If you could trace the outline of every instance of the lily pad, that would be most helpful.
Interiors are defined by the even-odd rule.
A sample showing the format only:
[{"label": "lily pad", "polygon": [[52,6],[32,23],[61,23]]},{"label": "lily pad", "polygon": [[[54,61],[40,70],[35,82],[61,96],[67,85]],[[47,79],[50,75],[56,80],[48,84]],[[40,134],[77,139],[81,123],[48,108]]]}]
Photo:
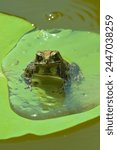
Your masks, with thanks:
[{"label": "lily pad", "polygon": [[[62,55],[69,61],[73,61],[77,62],[82,70],[83,74],[85,78],[85,85],[81,84],[81,88],[83,93],[80,92],[80,94],[86,96],[86,97],[82,102],[81,100],[80,106],[83,106],[83,112],[66,116],[51,119],[41,120],[30,120],[22,117],[18,115],[10,109],[8,88],[7,81],[2,71],[0,69],[0,99],[1,103],[0,108],[0,139],[5,139],[13,137],[19,136],[30,133],[38,135],[45,135],[66,129],[99,116],[99,35],[95,33],[75,31],[69,30],[53,30],[49,31],[37,30],[26,34],[21,38],[22,35],[33,28],[30,23],[18,18],[1,14],[0,15],[0,22],[6,21],[5,25],[7,26],[0,25],[0,28],[4,28],[0,33],[0,34],[5,35],[0,39],[0,43],[3,45],[0,48],[0,63],[3,62],[2,66],[4,71],[9,74],[9,70],[11,67],[11,65],[14,60],[14,56],[18,56],[15,60],[21,58],[23,55],[18,55],[20,49],[21,49],[21,53],[22,53],[28,50],[31,52],[30,57],[26,57],[26,62],[21,65],[26,64],[32,60],[33,60],[35,52],[38,50],[53,49],[59,49]],[[90,98],[87,98],[86,90],[88,87],[88,97],[90,94]],[[6,56],[6,55],[10,50],[11,52]],[[11,78],[6,77],[9,79],[8,84]],[[74,94],[77,98],[76,92]],[[27,51],[24,55],[26,56]],[[21,40],[18,42],[19,38]],[[15,55],[13,54],[15,50]]]},{"label": "lily pad", "polygon": [[[98,36],[93,33],[82,32],[69,30],[59,29],[58,31],[56,30],[51,31],[37,30],[29,33],[23,36],[12,51],[5,57],[2,64],[4,72],[8,80],[10,104],[14,111],[24,117],[34,119],[45,119],[63,116],[68,115],[75,113],[80,113],[96,107],[99,103],[99,52],[96,46],[98,41],[97,38]],[[43,75],[39,81],[39,84],[43,85],[45,80],[47,86],[44,89],[39,87],[39,88],[26,89],[26,84],[22,77],[22,73],[23,73],[26,67],[35,57],[37,50],[44,51],[45,49],[54,50],[58,50],[62,56],[62,58],[66,59],[70,63],[74,62],[78,64],[81,68],[84,76],[84,80],[80,83],[76,80],[72,82],[70,86],[65,87],[65,97],[61,91],[62,83],[60,79],[59,80],[51,77],[47,76],[42,80]],[[88,41],[83,44],[84,42],[83,37],[87,37]],[[84,50],[88,47],[90,47],[89,51]],[[95,65],[96,69],[92,69]],[[95,100],[91,98],[95,96]],[[36,77],[38,80],[39,76]],[[92,42],[89,41],[92,39]]]}]

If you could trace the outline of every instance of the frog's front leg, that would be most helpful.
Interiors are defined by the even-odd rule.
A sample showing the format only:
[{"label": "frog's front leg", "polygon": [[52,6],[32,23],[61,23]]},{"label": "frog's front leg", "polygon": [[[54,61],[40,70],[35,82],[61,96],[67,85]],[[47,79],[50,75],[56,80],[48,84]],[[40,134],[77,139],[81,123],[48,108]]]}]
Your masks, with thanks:
[{"label": "frog's front leg", "polygon": [[32,90],[32,79],[30,78],[26,78],[25,76],[25,80],[24,78],[26,85],[27,83],[27,87],[25,87],[25,89],[29,89]]},{"label": "frog's front leg", "polygon": [[33,62],[29,64],[24,71],[24,72],[22,76],[25,82],[28,86],[27,85],[26,90],[27,88],[32,89],[32,77],[35,72],[36,72],[36,68],[34,63]]}]

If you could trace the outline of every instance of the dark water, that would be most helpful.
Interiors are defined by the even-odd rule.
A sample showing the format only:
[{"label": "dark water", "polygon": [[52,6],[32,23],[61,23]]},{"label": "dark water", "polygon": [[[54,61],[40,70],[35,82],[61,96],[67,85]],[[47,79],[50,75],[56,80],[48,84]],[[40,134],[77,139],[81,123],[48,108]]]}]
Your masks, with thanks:
[{"label": "dark water", "polygon": [[25,18],[40,28],[46,29],[49,28],[69,28],[81,30],[86,30],[90,31],[99,32],[99,0],[95,1],[96,0],[18,0],[20,1],[12,0],[0,0],[0,11],[2,12],[6,12],[15,15]]},{"label": "dark water", "polygon": [[[0,12],[3,12],[22,17],[28,20],[33,23],[39,28],[47,29],[50,28],[70,28],[80,30],[84,30],[88,31],[99,32],[99,0],[44,0],[18,0],[20,1],[12,0],[0,0]],[[5,150],[10,149],[14,150],[25,149],[33,150],[31,149],[49,150],[47,149],[56,150],[60,149],[63,150],[99,150],[99,118],[83,124],[61,132],[47,136],[42,137],[38,137],[31,135],[29,135],[5,141],[0,141],[0,149]]]}]

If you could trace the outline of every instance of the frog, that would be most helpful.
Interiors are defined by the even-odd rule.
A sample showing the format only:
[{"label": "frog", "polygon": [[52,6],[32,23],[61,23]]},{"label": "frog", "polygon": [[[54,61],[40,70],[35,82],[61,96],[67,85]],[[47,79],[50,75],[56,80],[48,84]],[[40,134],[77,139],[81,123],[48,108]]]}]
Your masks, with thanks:
[{"label": "frog", "polygon": [[26,84],[31,85],[32,83],[32,77],[33,79],[35,74],[44,76],[44,75],[48,76],[52,76],[62,78],[60,79],[64,80],[64,83],[71,83],[71,81],[76,81],[80,80],[81,75],[80,71],[80,67],[75,63],[70,63],[62,57],[62,56],[59,51],[60,50],[46,50],[42,51],[37,51],[35,58],[32,62],[28,64],[24,70],[23,75],[24,81],[25,79]]}]

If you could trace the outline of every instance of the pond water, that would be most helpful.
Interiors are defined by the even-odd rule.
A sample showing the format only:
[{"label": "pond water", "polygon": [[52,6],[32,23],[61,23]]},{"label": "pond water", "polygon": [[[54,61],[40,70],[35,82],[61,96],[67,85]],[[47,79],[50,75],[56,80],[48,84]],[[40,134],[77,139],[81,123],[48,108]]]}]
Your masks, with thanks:
[{"label": "pond water", "polygon": [[0,10],[1,12],[5,12],[11,14],[22,17],[26,19],[34,24],[38,27],[42,29],[55,28],[65,28],[81,30],[86,30],[90,31],[99,32],[99,20],[100,22],[99,13],[99,0],[95,1],[96,0],[23,0],[17,1],[13,0],[7,1],[9,0],[0,0]]},{"label": "pond water", "polygon": [[[95,1],[96,0],[22,0],[18,1],[14,0],[0,0],[0,12],[3,12],[21,17],[26,19],[34,24],[40,29],[61,28],[77,29],[78,30],[97,32],[99,33],[100,25],[99,27],[100,22],[99,21],[100,19],[99,0]],[[49,145],[52,150],[57,149],[59,149],[64,150],[62,149],[71,150],[73,147],[70,145],[74,145],[74,150],[79,148],[80,149],[84,150],[88,149],[93,150],[99,150],[99,121],[98,119],[96,120],[91,122],[83,125],[79,127],[80,128],[75,127],[59,134],[54,134],[54,136],[48,136],[44,138],[39,138],[35,136],[32,135],[28,137],[24,138],[19,138],[19,140],[29,140],[29,142],[23,142],[19,144],[13,144],[9,146],[9,144],[3,144],[0,148],[3,149],[7,149],[11,147],[11,149],[15,149],[19,147],[23,149],[23,148],[28,146],[29,150],[35,147],[35,149],[41,148],[43,150],[47,150]],[[13,142],[17,141],[17,139],[14,139]],[[36,139],[32,141],[30,139]],[[45,143],[46,141],[47,145]]]}]

